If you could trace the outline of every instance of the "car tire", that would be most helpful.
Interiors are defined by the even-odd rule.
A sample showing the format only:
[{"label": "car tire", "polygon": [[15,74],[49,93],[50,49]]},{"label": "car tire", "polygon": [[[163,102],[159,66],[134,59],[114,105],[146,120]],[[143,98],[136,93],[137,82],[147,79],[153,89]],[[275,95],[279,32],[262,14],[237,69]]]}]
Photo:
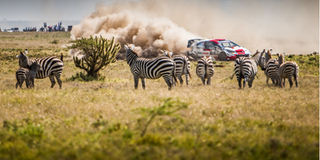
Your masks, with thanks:
[{"label": "car tire", "polygon": [[226,61],[227,60],[227,56],[225,52],[220,52],[218,56],[219,61]]}]

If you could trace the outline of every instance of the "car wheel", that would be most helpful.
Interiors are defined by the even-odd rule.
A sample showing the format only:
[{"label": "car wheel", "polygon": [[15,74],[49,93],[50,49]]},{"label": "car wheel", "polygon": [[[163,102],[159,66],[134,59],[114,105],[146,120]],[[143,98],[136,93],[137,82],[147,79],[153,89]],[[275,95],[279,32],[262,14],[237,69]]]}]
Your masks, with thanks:
[{"label": "car wheel", "polygon": [[225,52],[220,52],[219,56],[218,54],[218,59],[221,61],[226,61],[227,60],[227,56]]}]

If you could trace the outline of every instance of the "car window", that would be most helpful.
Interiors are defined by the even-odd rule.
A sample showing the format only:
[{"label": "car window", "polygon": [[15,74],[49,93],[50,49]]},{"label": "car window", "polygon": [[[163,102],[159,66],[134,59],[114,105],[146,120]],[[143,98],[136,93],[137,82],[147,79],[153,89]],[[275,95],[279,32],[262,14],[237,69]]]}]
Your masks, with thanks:
[{"label": "car window", "polygon": [[219,43],[224,47],[233,48],[231,47],[240,46],[236,44],[237,43],[226,41],[222,42]]},{"label": "car window", "polygon": [[200,42],[197,44],[197,48],[201,48],[201,49],[205,48],[204,43],[205,42]]},{"label": "car window", "polygon": [[231,44],[228,42],[223,42],[220,44],[224,47],[231,47]]},{"label": "car window", "polygon": [[209,41],[205,43],[205,48],[208,49],[215,49],[216,44],[212,43],[214,42]]}]

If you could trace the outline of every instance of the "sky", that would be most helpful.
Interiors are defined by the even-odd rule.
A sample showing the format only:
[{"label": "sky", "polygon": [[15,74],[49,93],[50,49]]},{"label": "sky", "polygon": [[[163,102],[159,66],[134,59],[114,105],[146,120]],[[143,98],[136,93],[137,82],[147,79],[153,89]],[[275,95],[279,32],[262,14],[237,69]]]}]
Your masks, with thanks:
[{"label": "sky", "polygon": [[68,20],[79,21],[89,14],[95,10],[96,5],[103,4],[108,4],[112,2],[112,0],[53,0],[0,0],[0,20],[18,21],[22,20],[23,21],[49,21]]},{"label": "sky", "polygon": [[[114,10],[118,5],[127,7],[120,7],[121,11],[132,10],[131,2],[136,3],[136,10],[144,10],[141,13],[149,14],[154,17],[165,17],[193,34],[208,38],[217,37],[231,39],[252,49],[259,48],[256,46],[267,46],[271,48],[278,48],[279,52],[286,51],[294,52],[297,51],[310,52],[315,50],[319,50],[319,0],[0,0],[0,28],[18,27],[23,28],[27,26],[41,26],[43,21],[51,25],[55,24],[59,21],[63,21],[63,25],[75,25],[80,23],[88,17],[98,11],[100,6],[111,6]],[[7,21],[38,21],[34,23],[16,23]],[[109,15],[101,15],[101,17],[109,16],[113,13],[109,13]]]}]

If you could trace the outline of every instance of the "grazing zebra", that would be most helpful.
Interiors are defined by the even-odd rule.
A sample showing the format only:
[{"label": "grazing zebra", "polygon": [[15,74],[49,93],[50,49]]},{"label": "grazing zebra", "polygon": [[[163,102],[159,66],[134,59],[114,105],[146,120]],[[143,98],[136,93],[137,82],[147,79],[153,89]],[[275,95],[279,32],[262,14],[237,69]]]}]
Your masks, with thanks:
[{"label": "grazing zebra", "polygon": [[298,76],[299,68],[297,64],[295,62],[291,61],[284,62],[284,57],[281,53],[279,57],[279,62],[280,66],[279,68],[280,84],[280,88],[285,87],[285,80],[287,77],[290,84],[290,88],[291,88],[293,84],[292,77],[293,77],[297,88],[298,86]]},{"label": "grazing zebra", "polygon": [[240,90],[242,87],[242,79],[244,80],[243,83],[243,88],[245,88],[246,81],[247,82],[250,89],[252,86],[253,80],[254,80],[257,73],[258,68],[257,67],[258,64],[261,59],[261,54],[258,53],[260,52],[256,52],[252,57],[253,58],[243,57],[237,58],[235,62],[234,69],[234,74],[236,75],[239,87]]},{"label": "grazing zebra", "polygon": [[24,81],[26,81],[26,87],[29,88],[33,88],[34,86],[34,78],[36,77],[36,73],[42,68],[40,68],[41,66],[36,62],[35,62],[31,64],[30,69],[26,68],[19,68],[16,72],[16,80],[17,78],[16,89],[19,85],[21,88]]},{"label": "grazing zebra", "polygon": [[[201,58],[198,62],[196,69],[196,73],[199,78],[201,78],[203,85],[207,84],[208,85],[212,84],[211,83],[211,78],[214,74],[214,70],[213,63],[211,57],[209,58],[203,57],[205,58]],[[205,82],[206,80],[207,78],[207,83]]]},{"label": "grazing zebra", "polygon": [[62,53],[60,58],[61,59],[59,59],[55,57],[49,57],[33,59],[32,60],[28,58],[27,54],[26,56],[27,51],[26,49],[25,53],[20,52],[19,57],[18,55],[19,61],[19,66],[25,68],[29,68],[30,70],[30,65],[34,62],[38,62],[36,63],[40,64],[41,68],[37,73],[35,78],[38,79],[42,79],[48,77],[50,77],[49,78],[51,82],[51,88],[53,88],[56,82],[55,83],[55,78],[56,78],[59,85],[60,89],[62,88],[62,82],[60,78],[61,75],[63,70],[63,57]]},{"label": "grazing zebra", "polygon": [[[176,76],[179,80],[181,85],[183,84],[183,81],[182,76],[185,75],[186,77],[186,83],[188,86],[189,82],[189,76],[191,79],[190,66],[190,62],[187,56],[183,55],[176,55],[172,58],[176,65]],[[166,56],[170,58],[172,57],[172,52],[162,51],[164,54]]]},{"label": "grazing zebra", "polygon": [[126,50],[126,56],[127,64],[129,65],[134,78],[134,86],[136,90],[138,87],[139,77],[141,80],[142,84],[142,88],[145,89],[145,78],[148,79],[157,79],[161,77],[163,77],[170,91],[174,84],[173,80],[177,81],[176,80],[175,73],[175,62],[169,58],[164,56],[152,59],[138,58],[138,55],[131,49],[126,45],[124,45],[124,46]]}]

